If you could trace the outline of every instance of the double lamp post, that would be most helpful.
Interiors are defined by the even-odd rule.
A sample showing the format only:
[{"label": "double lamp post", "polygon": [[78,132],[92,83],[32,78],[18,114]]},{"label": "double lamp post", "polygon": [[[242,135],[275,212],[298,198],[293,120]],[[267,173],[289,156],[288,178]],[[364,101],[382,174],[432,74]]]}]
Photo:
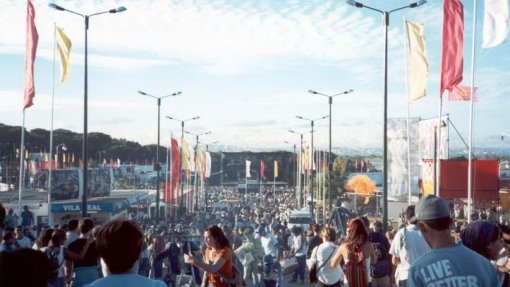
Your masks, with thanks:
[{"label": "double lamp post", "polygon": [[142,91],[137,92],[142,95],[151,97],[156,99],[157,101],[158,112],[157,115],[157,138],[156,159],[156,163],[154,167],[157,173],[156,192],[156,210],[155,214],[156,222],[159,222],[159,212],[160,190],[160,172],[161,168],[159,160],[160,137],[160,112],[161,100],[168,97],[180,95],[182,92],[180,91],[160,97],[149,94]]},{"label": "double lamp post", "polygon": [[346,3],[357,8],[366,8],[381,13],[383,17],[382,17],[384,29],[384,90],[383,94],[384,98],[384,114],[383,137],[383,185],[383,207],[382,205],[383,213],[383,230],[386,231],[388,223],[388,204],[387,206],[388,194],[387,186],[388,178],[387,146],[387,118],[388,76],[388,37],[389,15],[393,12],[409,8],[414,8],[422,5],[426,3],[426,0],[422,0],[394,9],[387,11],[380,10],[363,4],[353,0],[347,0]]},{"label": "double lamp post", "polygon": [[88,35],[89,21],[90,17],[102,14],[109,13],[116,13],[123,12],[127,10],[125,7],[121,6],[117,8],[109,10],[88,15],[82,14],[62,7],[53,3],[49,3],[49,7],[60,11],[64,11],[83,17],[84,21],[85,42],[84,59],[84,125],[83,138],[82,149],[83,171],[82,192],[83,190],[82,201],[82,217],[87,217],[87,164],[88,164],[87,160],[88,156],[87,152],[88,130],[88,61]]}]

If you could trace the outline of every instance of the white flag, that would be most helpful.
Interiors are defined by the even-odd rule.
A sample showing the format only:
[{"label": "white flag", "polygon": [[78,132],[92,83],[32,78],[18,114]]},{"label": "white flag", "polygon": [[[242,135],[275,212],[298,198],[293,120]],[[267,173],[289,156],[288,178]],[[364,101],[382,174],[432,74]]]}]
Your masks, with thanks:
[{"label": "white flag", "polygon": [[250,172],[251,161],[246,160],[246,178],[251,177]]},{"label": "white flag", "polygon": [[409,94],[409,100],[412,101],[422,98],[426,96],[426,88],[428,76],[428,59],[425,42],[423,24],[415,23],[409,21],[405,21],[407,31],[409,50],[408,76]]},{"label": "white flag", "polygon": [[208,178],[210,177],[211,173],[211,156],[209,152],[206,152],[205,155],[205,166],[206,164],[205,171],[205,177]]},{"label": "white flag", "polygon": [[495,47],[495,46],[499,45],[505,41],[509,31],[509,5],[508,0],[485,0],[484,11],[483,36],[482,47],[485,48]]}]

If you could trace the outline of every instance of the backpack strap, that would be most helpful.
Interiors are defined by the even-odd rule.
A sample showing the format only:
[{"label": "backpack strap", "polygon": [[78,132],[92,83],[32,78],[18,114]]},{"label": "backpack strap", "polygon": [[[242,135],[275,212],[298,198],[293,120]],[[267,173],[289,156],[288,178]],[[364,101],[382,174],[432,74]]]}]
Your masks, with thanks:
[{"label": "backpack strap", "polygon": [[337,247],[336,245],[334,249],[331,253],[327,259],[317,270],[318,273],[325,265],[330,259],[335,252],[337,248]]}]

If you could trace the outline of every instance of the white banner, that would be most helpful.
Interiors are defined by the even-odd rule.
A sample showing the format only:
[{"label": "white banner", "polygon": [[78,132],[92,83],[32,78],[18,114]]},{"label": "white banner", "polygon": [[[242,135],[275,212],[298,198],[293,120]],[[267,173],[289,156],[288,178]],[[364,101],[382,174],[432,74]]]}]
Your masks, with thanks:
[{"label": "white banner", "polygon": [[[408,197],[409,179],[408,152],[407,119],[388,119],[388,126],[388,197],[394,199],[398,199],[402,200]],[[410,145],[411,163],[410,167],[411,177],[411,193],[415,195],[419,194],[418,180],[420,175],[419,168],[420,160],[418,156],[418,119],[414,118],[410,120]]]}]

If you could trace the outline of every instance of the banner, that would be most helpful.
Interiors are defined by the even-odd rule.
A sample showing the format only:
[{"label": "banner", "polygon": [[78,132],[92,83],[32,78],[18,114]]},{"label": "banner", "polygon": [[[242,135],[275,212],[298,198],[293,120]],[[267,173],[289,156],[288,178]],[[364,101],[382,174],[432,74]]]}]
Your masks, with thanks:
[{"label": "banner", "polygon": [[33,105],[33,99],[35,96],[34,71],[34,66],[39,37],[35,23],[35,10],[32,1],[28,0],[27,3],[27,25],[26,42],[25,65],[25,82],[24,99],[24,103],[23,110]]},{"label": "banner", "polygon": [[423,24],[415,23],[406,20],[406,24],[408,39],[409,53],[408,74],[409,96],[409,101],[414,101],[426,96],[426,87],[428,76],[428,64],[429,64],[427,55],[425,41],[423,33]]},{"label": "banner", "polygon": [[[411,194],[417,195],[419,193],[418,184],[419,171],[418,142],[418,119],[413,117],[410,121],[410,135],[407,134],[407,119],[388,119],[388,133],[387,131],[388,140],[387,144],[388,150],[388,197],[395,199],[407,199],[409,192],[409,173],[411,173]],[[409,171],[408,156],[408,140],[410,140],[411,169]],[[368,169],[368,164],[362,159],[360,164],[361,170]]]},{"label": "banner", "polygon": [[440,97],[442,97],[445,90],[450,90],[459,84],[460,84],[463,78],[463,45],[464,29],[463,6],[460,0],[445,0],[444,3],[443,24],[442,43],[441,79],[440,86]]},{"label": "banner", "polygon": [[251,161],[246,160],[245,164],[246,162],[245,176],[246,178],[251,177],[250,171]]}]

